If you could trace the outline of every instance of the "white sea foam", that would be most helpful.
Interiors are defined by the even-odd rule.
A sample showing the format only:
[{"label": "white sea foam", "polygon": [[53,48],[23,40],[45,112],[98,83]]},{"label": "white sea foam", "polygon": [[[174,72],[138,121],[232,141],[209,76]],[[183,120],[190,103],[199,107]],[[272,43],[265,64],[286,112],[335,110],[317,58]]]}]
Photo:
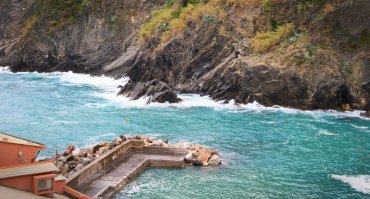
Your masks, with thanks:
[{"label": "white sea foam", "polygon": [[352,124],[350,125],[354,127],[354,128],[361,129],[367,129],[370,127],[366,126],[359,126]]},{"label": "white sea foam", "polygon": [[10,73],[10,67],[9,66],[5,66],[4,68],[4,66],[0,66],[0,73]]},{"label": "white sea foam", "polygon": [[45,73],[45,75],[54,78],[60,78],[61,81],[64,82],[70,83],[76,85],[90,85],[99,88],[103,89],[109,92],[115,92],[118,90],[117,87],[119,85],[124,85],[128,82],[129,78],[125,78],[115,79],[110,77],[102,76],[93,76],[86,74],[81,74],[70,72],[54,72],[50,73]]},{"label": "white sea foam", "polygon": [[[104,76],[93,76],[86,74],[79,74],[71,72],[63,72],[41,73],[33,72],[35,73],[43,75],[48,78],[56,78],[63,82],[75,85],[89,85],[100,89],[100,91],[92,93],[91,95],[100,97],[123,107],[137,107],[141,108],[150,107],[174,107],[179,108],[202,107],[209,107],[218,110],[238,111],[257,112],[257,113],[264,112],[283,112],[289,114],[297,114],[302,113],[311,115],[316,118],[320,119],[321,115],[325,115],[342,118],[349,117],[357,117],[365,119],[359,115],[364,111],[357,111],[343,112],[319,110],[311,111],[304,111],[296,109],[277,106],[267,107],[255,102],[243,105],[237,104],[232,100],[226,104],[224,101],[213,101],[210,97],[193,94],[181,94],[177,95],[183,100],[179,103],[173,104],[166,103],[162,104],[156,103],[147,104],[148,97],[143,97],[137,100],[131,100],[123,96],[118,96],[116,95],[119,90],[116,86],[120,85],[124,85],[128,82],[129,78],[125,77],[125,78],[116,79]],[[9,67],[0,67],[0,71],[9,72]]]},{"label": "white sea foam", "polygon": [[277,122],[269,121],[263,121],[260,123],[265,124],[277,124]]},{"label": "white sea foam", "polygon": [[63,121],[59,120],[61,121],[55,121],[50,124],[53,125],[62,125],[60,124],[65,125],[77,125],[80,123],[77,121]]},{"label": "white sea foam", "polygon": [[87,148],[91,147],[95,144],[99,142],[101,142],[105,140],[111,140],[112,138],[117,136],[116,134],[112,133],[104,133],[106,134],[101,134],[93,136],[91,136],[84,141],[84,145],[81,146],[81,148]]},{"label": "white sea foam", "polygon": [[331,178],[338,180],[339,180],[350,185],[351,187],[357,191],[367,194],[370,194],[370,176],[368,175],[358,175],[354,176],[344,175],[333,175],[335,174],[331,175]]},{"label": "white sea foam", "polygon": [[337,136],[338,134],[333,133],[326,130],[319,130],[318,134],[319,133],[321,135]]},{"label": "white sea foam", "polygon": [[328,124],[335,124],[335,122],[331,122],[323,119],[315,119],[317,120],[313,120],[316,122]]}]

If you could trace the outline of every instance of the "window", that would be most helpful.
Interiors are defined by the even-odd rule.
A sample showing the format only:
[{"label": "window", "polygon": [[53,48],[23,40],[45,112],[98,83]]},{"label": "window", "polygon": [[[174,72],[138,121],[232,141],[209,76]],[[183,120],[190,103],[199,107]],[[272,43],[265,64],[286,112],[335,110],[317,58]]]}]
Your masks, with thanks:
[{"label": "window", "polygon": [[45,174],[47,175],[43,175],[35,176],[33,178],[33,193],[38,195],[42,195],[52,193],[54,192],[55,182],[55,174]]},{"label": "window", "polygon": [[38,192],[40,192],[50,190],[53,188],[52,183],[52,179],[50,178],[48,179],[42,179],[38,180],[38,187],[37,185]]}]

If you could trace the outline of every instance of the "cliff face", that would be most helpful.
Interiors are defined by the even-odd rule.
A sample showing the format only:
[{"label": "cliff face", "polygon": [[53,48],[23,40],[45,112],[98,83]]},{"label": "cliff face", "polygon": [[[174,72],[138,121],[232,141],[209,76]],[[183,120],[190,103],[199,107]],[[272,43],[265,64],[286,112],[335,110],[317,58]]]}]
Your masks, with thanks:
[{"label": "cliff face", "polygon": [[[116,77],[129,76],[132,80],[121,90],[121,94],[138,97],[150,94],[152,101],[178,101],[175,92],[194,93],[210,95],[213,99],[246,103],[256,101],[265,105],[279,105],[305,109],[347,109],[352,108],[369,110],[370,82],[370,50],[369,46],[370,22],[370,4],[367,0],[349,1],[281,1],[275,0],[250,3],[224,0],[202,1],[184,6],[184,1],[137,0],[121,1],[116,0],[102,1],[73,1],[24,0],[4,2],[0,6],[1,15],[0,24],[0,65],[10,65],[13,71],[71,71],[98,74],[104,74]],[[154,26],[148,33],[143,31],[147,24]],[[155,8],[161,8],[156,13],[150,12]],[[157,19],[163,20],[155,25]],[[168,10],[172,15],[165,15]]]},{"label": "cliff face", "polygon": [[40,0],[16,0],[2,3],[0,9],[6,16],[0,25],[4,27],[1,40],[1,52],[0,63],[3,65],[11,65],[13,71],[66,71],[71,70],[77,72],[93,72],[99,70],[102,66],[115,60],[131,43],[130,39],[135,37],[135,34],[140,27],[141,22],[152,8],[163,4],[160,0],[142,1],[131,0],[127,1],[76,1],[70,0],[62,1]]}]

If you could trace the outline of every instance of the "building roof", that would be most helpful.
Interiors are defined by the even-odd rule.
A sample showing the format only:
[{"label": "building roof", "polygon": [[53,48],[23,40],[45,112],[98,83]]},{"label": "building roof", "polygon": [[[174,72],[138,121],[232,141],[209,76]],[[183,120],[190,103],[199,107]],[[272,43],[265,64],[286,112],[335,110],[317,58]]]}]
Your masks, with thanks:
[{"label": "building roof", "polygon": [[0,167],[0,179],[8,178],[27,175],[52,172],[57,172],[58,170],[56,166],[55,166],[53,162],[37,162],[35,163],[29,163],[20,165],[10,166]]},{"label": "building roof", "polygon": [[31,146],[38,147],[44,147],[44,145],[39,143],[35,142],[25,139],[3,133],[0,133],[0,142],[10,143],[15,144]]}]

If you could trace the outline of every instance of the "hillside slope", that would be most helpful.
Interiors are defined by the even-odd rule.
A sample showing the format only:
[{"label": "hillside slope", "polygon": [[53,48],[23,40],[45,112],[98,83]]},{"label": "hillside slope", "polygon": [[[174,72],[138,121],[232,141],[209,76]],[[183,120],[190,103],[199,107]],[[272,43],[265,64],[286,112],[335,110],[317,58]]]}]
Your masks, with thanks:
[{"label": "hillside slope", "polygon": [[304,109],[370,109],[370,2],[366,0],[283,0],[213,0],[149,0],[145,1],[133,0],[124,1],[112,0],[68,0],[62,1],[40,0],[23,0],[19,1],[2,1],[0,7],[0,65],[9,65],[13,71],[70,71],[97,74],[104,74],[116,77],[128,76],[132,79],[120,92],[135,99],[145,95],[151,96],[151,101],[166,102],[178,102],[175,92],[209,94],[213,99],[246,103],[256,101],[267,106],[278,105]]}]

